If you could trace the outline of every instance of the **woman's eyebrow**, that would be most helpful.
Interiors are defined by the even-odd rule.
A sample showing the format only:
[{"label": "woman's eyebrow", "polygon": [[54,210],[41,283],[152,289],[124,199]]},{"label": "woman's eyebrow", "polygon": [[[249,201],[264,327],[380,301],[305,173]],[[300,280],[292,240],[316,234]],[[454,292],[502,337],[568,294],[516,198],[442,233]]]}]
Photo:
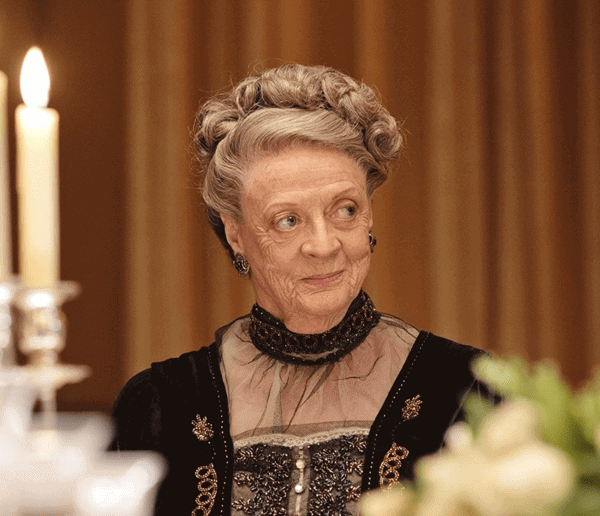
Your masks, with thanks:
[{"label": "woman's eyebrow", "polygon": [[[289,208],[294,208],[306,203],[306,201],[302,201],[291,199],[290,200],[276,201],[275,202],[266,204],[264,207],[265,210],[273,210]],[[354,194],[359,193],[359,188],[352,186],[338,192],[331,196],[331,201],[334,202],[350,194]],[[314,197],[311,197],[310,201],[314,201]]]}]

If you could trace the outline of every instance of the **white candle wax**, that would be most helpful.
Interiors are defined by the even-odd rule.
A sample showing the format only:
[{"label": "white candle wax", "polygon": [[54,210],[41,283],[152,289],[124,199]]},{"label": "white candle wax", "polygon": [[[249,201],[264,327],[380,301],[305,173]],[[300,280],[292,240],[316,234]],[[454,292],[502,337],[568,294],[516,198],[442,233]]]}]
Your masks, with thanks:
[{"label": "white candle wax", "polygon": [[46,108],[32,108],[21,105],[16,110],[17,156],[20,243],[19,247],[20,269],[23,282],[30,287],[48,287],[54,285],[58,277],[59,248],[58,177],[58,128],[59,116],[55,110]]},{"label": "white candle wax", "polygon": [[0,71],[0,283],[12,274],[12,263],[11,242],[10,235],[11,231],[9,174],[8,165],[7,126],[8,122],[7,115],[7,75]]},{"label": "white candle wax", "polygon": [[[21,81],[21,88],[26,105],[19,105],[16,111],[17,158],[17,185],[19,205],[19,248],[20,270],[22,281],[29,287],[43,288],[53,286],[58,279],[59,261],[58,163],[58,133],[59,117],[57,111],[45,107],[49,88],[49,78],[40,51],[36,48],[38,54],[30,61],[38,63],[28,65],[28,58],[34,50],[30,50],[23,66]],[[44,66],[38,78],[31,70],[37,64]],[[35,89],[39,86],[41,91]]]}]

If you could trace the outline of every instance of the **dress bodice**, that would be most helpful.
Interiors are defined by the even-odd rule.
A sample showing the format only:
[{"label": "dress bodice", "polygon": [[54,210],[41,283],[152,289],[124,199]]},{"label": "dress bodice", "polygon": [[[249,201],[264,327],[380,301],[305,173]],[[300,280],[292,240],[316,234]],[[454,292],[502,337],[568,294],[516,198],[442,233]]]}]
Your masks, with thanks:
[{"label": "dress bodice", "polygon": [[368,430],[347,429],[336,432],[328,432],[303,438],[292,438],[280,435],[268,438],[264,436],[253,444],[248,439],[242,446],[235,446],[234,480],[232,502],[232,516],[242,516],[265,514],[281,514],[297,516],[312,516],[337,514],[341,516],[358,514],[358,505],[361,489],[361,482]]},{"label": "dress bodice", "polygon": [[[244,419],[235,421],[235,396],[230,396],[236,384],[223,365],[226,358],[224,339],[231,326],[219,332],[213,345],[153,365],[130,380],[119,394],[113,410],[117,433],[111,448],[118,450],[156,450],[165,456],[171,467],[157,497],[156,516],[200,515],[227,516],[243,510],[243,504],[261,504],[257,488],[268,486],[260,475],[286,478],[287,498],[282,509],[272,514],[293,515],[299,498],[301,514],[329,514],[318,503],[342,502],[353,515],[359,476],[361,492],[378,487],[392,478],[402,481],[412,478],[415,460],[440,448],[447,428],[462,417],[462,403],[469,392],[490,398],[490,393],[472,374],[469,364],[483,352],[421,331],[404,361],[376,410],[361,421],[353,410],[351,399],[342,412],[327,412],[327,399],[334,389],[322,395],[312,394],[309,400],[316,402],[327,416],[317,420],[315,411],[303,412],[302,397],[272,397],[266,407],[259,405],[260,416],[248,411]],[[307,394],[321,392],[320,385],[331,389],[337,383],[355,382],[354,376],[340,375],[333,370],[327,377],[300,376],[309,388]],[[305,499],[294,496],[301,472],[297,465],[302,448],[305,464],[304,473]],[[320,486],[325,486],[332,499],[319,498]],[[284,371],[272,367],[267,369],[274,380]],[[318,434],[326,437],[324,441],[307,443]],[[369,408],[367,389],[360,402]],[[268,466],[276,461],[280,468],[277,474]],[[281,433],[284,441],[268,442]],[[365,436],[365,445],[361,444],[357,436]],[[299,414],[290,419],[289,407],[295,407],[291,414]],[[375,381],[378,373],[365,376]],[[330,475],[337,467],[340,477]],[[357,471],[362,458],[362,474]],[[373,364],[376,372],[381,360]],[[389,459],[403,457],[401,461]]]}]

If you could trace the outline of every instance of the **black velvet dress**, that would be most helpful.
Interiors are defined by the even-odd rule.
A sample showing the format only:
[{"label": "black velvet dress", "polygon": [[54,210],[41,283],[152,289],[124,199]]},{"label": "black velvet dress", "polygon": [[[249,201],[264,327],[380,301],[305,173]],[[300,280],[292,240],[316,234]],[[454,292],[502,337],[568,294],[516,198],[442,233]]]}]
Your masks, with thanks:
[{"label": "black velvet dress", "polygon": [[170,469],[157,497],[156,515],[345,515],[358,514],[358,499],[362,491],[411,480],[416,460],[441,448],[447,428],[463,418],[462,404],[469,392],[492,399],[490,391],[473,376],[469,364],[484,352],[414,329],[392,316],[383,315],[364,342],[332,363],[313,365],[282,364],[279,359],[256,349],[248,337],[249,317],[241,318],[218,332],[214,344],[157,364],[133,377],[118,395],[113,414],[117,429],[113,450],[158,450],[168,459]]}]

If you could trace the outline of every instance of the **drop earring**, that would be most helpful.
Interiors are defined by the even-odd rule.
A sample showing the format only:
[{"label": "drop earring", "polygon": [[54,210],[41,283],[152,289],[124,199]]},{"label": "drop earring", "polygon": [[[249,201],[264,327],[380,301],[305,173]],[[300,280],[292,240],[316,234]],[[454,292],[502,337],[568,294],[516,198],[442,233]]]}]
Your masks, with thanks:
[{"label": "drop earring", "polygon": [[377,241],[375,237],[374,238],[372,231],[369,231],[369,240],[370,252],[373,253],[374,251],[375,245],[376,247]]},{"label": "drop earring", "polygon": [[242,277],[246,276],[250,270],[250,265],[248,261],[245,256],[241,253],[236,253],[233,262],[234,267],[238,273],[239,276]]}]

